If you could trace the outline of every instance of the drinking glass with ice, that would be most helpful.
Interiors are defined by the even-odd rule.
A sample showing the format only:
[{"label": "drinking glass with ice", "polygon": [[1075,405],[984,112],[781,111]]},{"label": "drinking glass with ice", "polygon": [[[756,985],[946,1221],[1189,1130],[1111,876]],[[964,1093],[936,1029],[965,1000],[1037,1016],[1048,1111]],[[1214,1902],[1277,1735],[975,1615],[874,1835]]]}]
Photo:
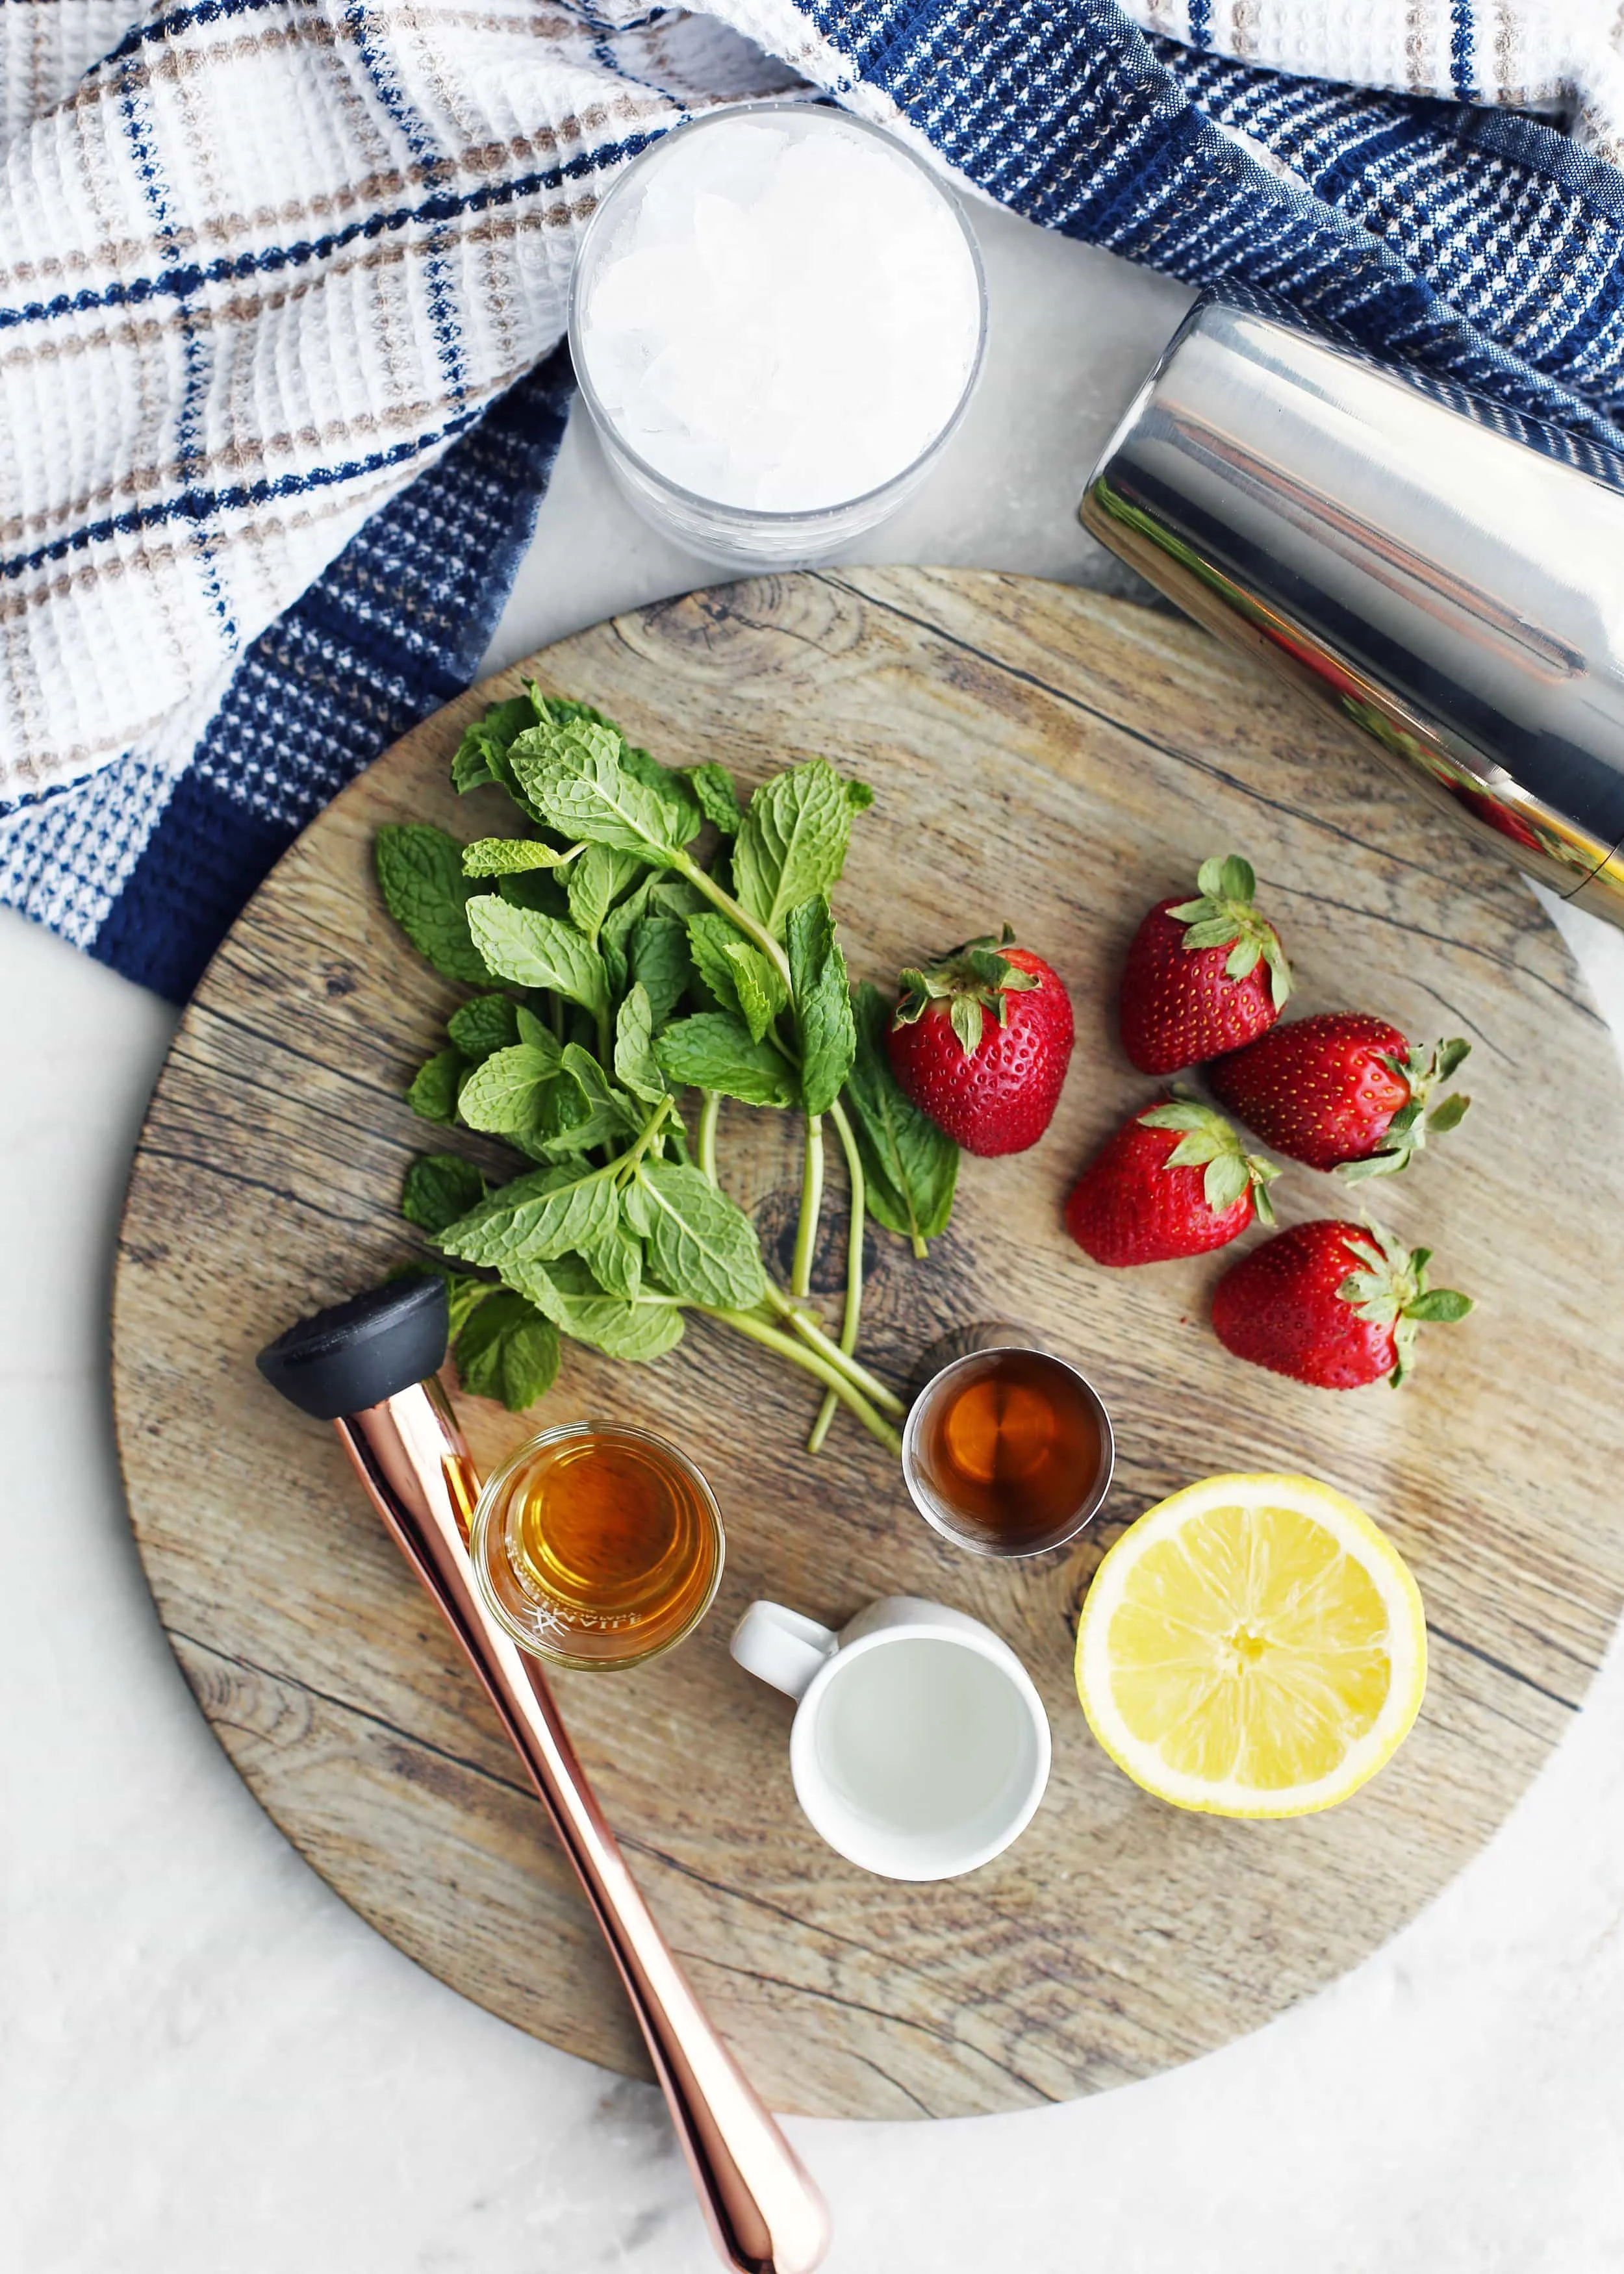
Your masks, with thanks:
[{"label": "drinking glass with ice", "polygon": [[826,558],[895,510],[923,479],[963,414],[978,373],[985,333],[985,290],[975,243],[956,199],[901,142],[864,122],[823,107],[786,102],[744,106],[700,118],[663,138],[630,165],[598,208],[583,240],[571,290],[570,343],[578,379],[615,474],[642,512],[691,549],[729,563],[783,563]]}]

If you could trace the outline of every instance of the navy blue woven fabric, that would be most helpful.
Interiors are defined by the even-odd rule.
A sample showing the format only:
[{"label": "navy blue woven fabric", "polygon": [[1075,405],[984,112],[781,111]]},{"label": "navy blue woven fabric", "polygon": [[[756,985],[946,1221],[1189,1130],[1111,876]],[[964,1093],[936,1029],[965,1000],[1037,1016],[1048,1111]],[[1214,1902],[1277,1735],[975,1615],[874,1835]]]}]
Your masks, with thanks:
[{"label": "navy blue woven fabric", "polygon": [[1537,121],[1263,73],[1139,34],[1107,0],[812,0],[808,11],[865,81],[881,87],[949,162],[989,193],[1030,218],[1204,288],[1241,284],[1281,300],[1333,331],[1617,446],[1610,415],[1624,395],[1624,177]]},{"label": "navy blue woven fabric", "polygon": [[[1581,463],[1594,445],[1619,448],[1624,388],[1624,175],[1526,117],[1284,78],[1141,35],[1108,0],[794,0],[824,44],[820,68],[837,95],[858,81],[887,98],[962,174],[1021,215],[1203,287],[1259,295],[1341,337],[1414,363],[1443,396],[1471,388],[1511,425],[1525,416],[1555,424]],[[561,349],[380,512],[295,606],[248,649],[192,761],[178,775],[131,759],[14,816],[0,842],[0,897],[56,927],[124,974],[181,999],[254,883],[321,803],[407,726],[467,681],[499,612],[552,466],[569,399],[569,375]],[[618,162],[607,145],[571,166]]]}]

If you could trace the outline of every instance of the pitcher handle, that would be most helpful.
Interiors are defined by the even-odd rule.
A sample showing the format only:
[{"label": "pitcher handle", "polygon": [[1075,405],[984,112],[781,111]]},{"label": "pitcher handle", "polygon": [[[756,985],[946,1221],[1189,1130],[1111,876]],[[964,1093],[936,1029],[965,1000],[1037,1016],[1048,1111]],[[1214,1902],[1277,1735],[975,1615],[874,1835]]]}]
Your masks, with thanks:
[{"label": "pitcher handle", "polygon": [[798,1702],[820,1670],[839,1647],[838,1634],[787,1607],[767,1600],[755,1600],[736,1624],[729,1644],[731,1655],[740,1666]]}]

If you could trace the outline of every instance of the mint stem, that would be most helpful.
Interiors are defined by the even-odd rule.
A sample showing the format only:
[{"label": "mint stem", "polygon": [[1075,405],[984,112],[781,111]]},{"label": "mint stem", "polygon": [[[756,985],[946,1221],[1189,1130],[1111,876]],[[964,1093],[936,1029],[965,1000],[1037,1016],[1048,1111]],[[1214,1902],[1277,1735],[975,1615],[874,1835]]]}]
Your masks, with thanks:
[{"label": "mint stem", "polygon": [[855,1385],[817,1352],[797,1343],[792,1337],[749,1313],[706,1308],[707,1314],[722,1321],[823,1382],[829,1391],[845,1404],[872,1437],[899,1457],[902,1442],[898,1434]]},{"label": "mint stem", "polygon": [[787,990],[793,993],[793,984],[789,961],[782,947],[764,927],[752,918],[734,898],[714,882],[707,873],[684,851],[671,856],[671,865],[709,900],[765,953],[778,972]]},{"label": "mint stem", "polygon": [[824,1333],[812,1314],[792,1302],[768,1282],[767,1306],[848,1381],[858,1387],[872,1404],[901,1419],[907,1407],[884,1382]]},{"label": "mint stem", "polygon": [[721,1103],[721,1092],[701,1090],[699,1094],[701,1103],[697,1125],[696,1145],[697,1164],[712,1186],[720,1188],[716,1156],[717,1137]]},{"label": "mint stem", "polygon": [[824,1179],[824,1157],[820,1115],[805,1115],[801,1201],[790,1277],[790,1294],[804,1299],[810,1293],[810,1275],[815,1254]]},{"label": "mint stem", "polygon": [[674,1110],[675,1101],[668,1096],[656,1104],[634,1144],[616,1160],[608,1163],[607,1171],[600,1173],[635,1171],[638,1163],[661,1133],[668,1118]]},{"label": "mint stem", "polygon": [[[846,1292],[840,1343],[841,1351],[850,1359],[855,1351],[861,1317],[865,1216],[865,1178],[850,1120],[838,1099],[829,1111],[841,1142],[848,1173],[850,1200]],[[827,1392],[806,1444],[809,1455],[816,1456],[821,1449],[836,1410],[837,1400],[833,1391]]]}]

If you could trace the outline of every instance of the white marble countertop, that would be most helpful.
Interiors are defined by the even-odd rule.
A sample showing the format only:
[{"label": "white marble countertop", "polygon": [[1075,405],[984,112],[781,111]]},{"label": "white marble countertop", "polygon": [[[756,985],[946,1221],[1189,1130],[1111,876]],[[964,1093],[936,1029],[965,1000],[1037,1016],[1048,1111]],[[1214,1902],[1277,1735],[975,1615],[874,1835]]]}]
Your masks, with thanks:
[{"label": "white marble countertop", "polygon": [[[107,1300],[115,1225],[132,1145],[174,1021],[167,1008],[9,914],[0,923],[0,1472],[8,1544],[0,1623],[0,2266],[25,2274],[577,2274],[601,2268],[699,2274],[713,2263],[656,2096],[523,2037],[434,1983],[344,1909],[259,1811],[192,1703],[147,1599],[122,1506],[107,1396]],[[1409,1930],[1326,1994],[1219,2054],[1144,2084],[1043,2112],[934,2125],[794,2125],[837,2215],[834,2274],[1590,2274],[1624,2263],[1624,1667],[1616,1650],[1573,1732],[1498,1839]],[[933,486],[862,557],[990,565],[1104,581],[1071,510],[1092,453],[1184,303],[1179,290],[994,214],[981,219],[994,305],[986,385]],[[574,432],[491,657],[498,663],[623,606],[712,579],[636,523]],[[1624,1033],[1624,936],[1564,921],[1618,1035]]]}]

